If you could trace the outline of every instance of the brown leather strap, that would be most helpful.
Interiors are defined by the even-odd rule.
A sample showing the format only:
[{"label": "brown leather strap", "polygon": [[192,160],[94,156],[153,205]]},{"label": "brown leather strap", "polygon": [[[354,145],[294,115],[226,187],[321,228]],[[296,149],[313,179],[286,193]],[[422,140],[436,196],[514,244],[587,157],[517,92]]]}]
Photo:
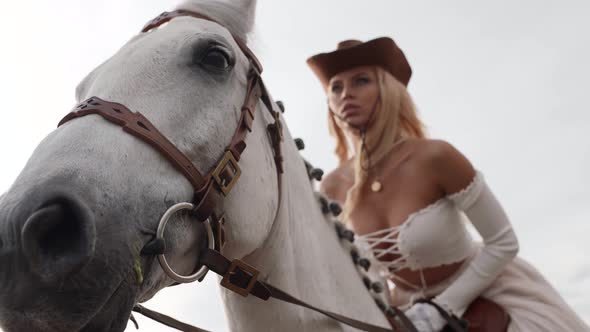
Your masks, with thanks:
[{"label": "brown leather strap", "polygon": [[[81,103],[70,113],[59,122],[58,127],[73,119],[91,114],[100,115],[107,120],[123,127],[123,130],[149,144],[167,158],[189,181],[193,186],[195,194],[193,200],[196,206],[194,213],[197,218],[202,221],[208,218],[219,201],[219,193],[227,195],[239,177],[241,173],[238,163],[246,147],[245,138],[252,128],[258,100],[262,100],[276,122],[269,127],[275,161],[279,174],[283,173],[283,161],[281,145],[282,139],[282,126],[279,113],[274,110],[256,67],[252,65],[248,74],[247,88],[239,122],[226,152],[231,152],[231,157],[226,153],[217,164],[207,175],[203,176],[187,157],[170,142],[148,119],[139,112],[132,112],[124,105],[103,100],[97,97],[92,97]],[[218,190],[211,190],[215,184]]]},{"label": "brown leather strap", "polygon": [[58,127],[71,120],[80,117],[91,114],[98,114],[107,120],[116,124],[122,127],[124,131],[143,140],[155,148],[171,162],[189,181],[198,191],[204,186],[205,182],[203,177],[189,159],[179,150],[146,118],[140,113],[134,113],[125,106],[121,104],[103,100],[97,97],[91,97],[75,107],[73,111],[67,115],[59,122]]},{"label": "brown leather strap", "polygon": [[[278,112],[274,111],[267,91],[260,77],[262,70],[261,64],[253,53],[240,38],[232,36],[244,54],[248,57],[251,67],[249,72],[246,93],[239,124],[225,153],[220,161],[204,178],[189,159],[180,151],[163,135],[139,112],[133,113],[128,108],[121,104],[105,101],[97,97],[93,97],[80,104],[69,114],[60,121],[58,127],[72,119],[90,114],[97,114],[110,121],[123,127],[125,131],[143,140],[155,148],[169,160],[191,183],[195,191],[194,200],[196,207],[194,213],[197,218],[202,221],[208,218],[212,213],[219,199],[219,193],[227,195],[241,174],[238,163],[246,145],[245,140],[247,133],[251,131],[258,100],[262,100],[276,122],[269,129],[275,156],[274,157],[279,174],[283,173],[281,144],[282,138],[282,127]],[[188,16],[220,23],[208,16],[200,13],[186,10],[178,10],[171,12],[164,12],[144,26],[141,32],[146,32],[159,26],[179,16]],[[216,185],[217,191],[211,190]]]},{"label": "brown leather strap", "polygon": [[173,318],[155,311],[149,309],[139,304],[136,304],[133,309],[133,311],[137,312],[160,323],[179,330],[186,332],[211,332],[206,330],[184,323]]},{"label": "brown leather strap", "polygon": [[[168,22],[174,18],[181,16],[187,16],[207,20],[218,24],[223,26],[224,25],[208,16],[200,13],[187,10],[176,10],[171,12],[164,12],[149,22],[142,28],[142,32],[144,33],[156,28],[165,23]],[[232,35],[232,36],[242,51],[252,62],[255,66],[258,72],[260,73],[264,70],[260,62],[251,50],[247,46],[245,42],[236,36]]]},{"label": "brown leather strap", "polygon": [[[251,69],[248,75],[248,83],[245,100],[243,106],[238,128],[232,139],[231,143],[227,150],[232,152],[235,159],[239,161],[241,154],[246,147],[245,140],[246,133],[244,129],[251,131],[254,118],[254,114],[258,100],[262,100],[275,119],[275,123],[280,127],[279,113],[273,110],[269,95],[260,77],[263,70],[261,63],[255,55],[242,39],[232,34],[235,41],[242,51],[250,61],[251,65]],[[182,9],[169,12],[164,12],[146,24],[142,29],[144,33],[158,27],[174,18],[182,16],[187,16],[206,20],[214,22],[223,26],[221,23],[208,16],[201,13]],[[275,149],[275,161],[278,166],[280,173],[283,173],[282,160],[283,162],[282,154],[280,150],[280,144],[278,144],[278,149]]]},{"label": "brown leather strap", "polygon": [[401,330],[394,330],[355,320],[330,311],[324,310],[316,307],[296,298],[289,294],[265,282],[257,280],[258,272],[247,264],[239,260],[231,261],[218,252],[208,249],[200,255],[200,262],[206,266],[212,271],[223,276],[221,285],[244,296],[251,294],[263,300],[273,298],[297,305],[302,306],[320,313],[345,324],[364,331],[387,332],[401,331],[418,332],[408,318],[400,311],[397,312],[401,321],[404,326]]},{"label": "brown leather strap", "polygon": [[[261,282],[255,279],[256,275],[245,270],[245,264],[238,266],[236,265],[242,262],[232,262],[217,251],[211,250],[208,249],[201,254],[199,261],[202,264],[206,266],[212,271],[225,278],[230,284],[235,286],[234,292],[238,288],[244,289],[245,293],[241,294],[251,294],[263,300],[268,300],[271,296],[270,290]],[[253,283],[251,287],[248,289],[249,283]]]},{"label": "brown leather strap", "polygon": [[97,97],[92,97],[76,106],[74,110],[63,118],[59,123],[58,127],[71,120],[80,117],[92,114],[96,114],[101,116],[105,119],[122,127],[124,131],[142,140],[154,148],[159,152],[180,172],[184,175],[194,188],[195,192],[194,202],[198,202],[195,214],[200,220],[205,220],[212,212],[218,200],[218,194],[211,190],[212,186],[212,181],[210,177],[204,178],[187,156],[179,150],[146,118],[140,113],[131,111],[125,106],[121,104],[103,100]]},{"label": "brown leather strap", "polygon": [[371,324],[354,319],[326,310],[320,309],[294,297],[287,293],[271,285],[264,283],[271,292],[271,296],[274,298],[310,309],[323,314],[333,319],[343,323],[349,326],[354,327],[363,331],[386,332],[394,332],[398,331],[409,332],[418,332],[412,323],[408,325],[404,324],[404,327],[398,326],[401,330],[394,330]]},{"label": "brown leather strap", "polygon": [[231,140],[228,150],[231,151],[237,161],[239,161],[242,153],[246,147],[245,139],[248,132],[251,132],[258,101],[262,94],[260,83],[260,76],[252,66],[248,75],[248,84],[246,88],[245,100],[241,109],[241,114],[238,127],[235,132]]},{"label": "brown leather strap", "polygon": [[280,135],[276,137],[271,133],[271,140],[273,144],[273,149],[276,155],[280,155],[280,160],[275,160],[281,174],[282,172],[282,154],[280,148],[280,144],[282,140],[282,125],[280,119],[279,112],[274,111],[267,92],[259,73],[255,67],[251,66],[248,76],[248,84],[246,90],[245,99],[242,107],[238,126],[231,140],[231,142],[227,150],[231,151],[235,159],[239,161],[242,154],[246,147],[245,139],[248,133],[251,132],[257,106],[259,100],[261,99],[273,117],[274,121],[274,125],[278,126],[280,130]]}]

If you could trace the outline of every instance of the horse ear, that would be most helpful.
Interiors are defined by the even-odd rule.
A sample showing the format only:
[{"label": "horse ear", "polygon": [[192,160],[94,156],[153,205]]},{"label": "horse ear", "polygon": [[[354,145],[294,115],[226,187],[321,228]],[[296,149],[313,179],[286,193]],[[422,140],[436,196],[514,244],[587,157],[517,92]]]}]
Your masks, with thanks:
[{"label": "horse ear", "polygon": [[238,0],[240,1],[236,1],[236,2],[240,9],[240,12],[244,13],[245,16],[247,21],[248,31],[251,31],[253,28],[255,20],[256,8],[257,4],[257,0]]}]

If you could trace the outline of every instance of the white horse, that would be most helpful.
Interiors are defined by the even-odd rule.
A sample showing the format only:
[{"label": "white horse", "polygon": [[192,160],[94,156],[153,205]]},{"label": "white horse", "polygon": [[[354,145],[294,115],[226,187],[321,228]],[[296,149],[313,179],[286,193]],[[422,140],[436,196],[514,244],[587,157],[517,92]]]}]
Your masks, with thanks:
[{"label": "white horse", "polygon": [[[153,256],[141,256],[140,251],[153,237],[161,216],[174,203],[191,201],[192,185],[156,150],[97,115],[89,115],[66,123],[48,135],[40,144],[13,185],[0,199],[0,326],[6,331],[121,331],[125,329],[134,304],[151,299],[158,291],[172,283]],[[94,96],[126,105],[130,110],[141,112],[202,171],[208,171],[222,155],[235,130],[244,96],[249,62],[234,40],[232,34],[244,40],[254,24],[255,1],[242,0],[225,3],[188,2],[179,6],[209,15],[222,24],[192,17],[179,17],[152,31],[136,35],[112,57],[93,71],[81,82],[76,91],[78,101]],[[317,203],[303,162],[288,131],[284,128],[284,171],[280,205],[275,165],[265,126],[272,121],[263,104],[258,102],[258,111],[241,160],[242,176],[223,203],[227,243],[223,250],[225,257],[239,258],[260,270],[260,278],[309,303],[360,320],[382,326],[389,326],[386,319],[363,284],[348,252],[342,249],[332,224],[326,221]],[[348,331],[355,330],[305,308],[274,300],[262,301],[252,296],[244,297],[221,288],[231,331]],[[197,268],[199,255],[206,243],[204,228],[186,213],[171,219],[166,231],[167,259],[178,273],[189,274]]]}]

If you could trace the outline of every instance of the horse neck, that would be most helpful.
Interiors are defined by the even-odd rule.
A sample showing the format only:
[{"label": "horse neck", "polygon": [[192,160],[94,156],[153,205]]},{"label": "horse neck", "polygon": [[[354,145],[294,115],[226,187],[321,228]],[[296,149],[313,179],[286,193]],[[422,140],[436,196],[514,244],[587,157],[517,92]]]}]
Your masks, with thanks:
[{"label": "horse neck", "polygon": [[[387,327],[387,322],[367,290],[351,260],[350,254],[343,249],[336,234],[333,224],[323,216],[311,186],[301,158],[293,144],[284,144],[285,170],[283,177],[281,209],[271,231],[263,246],[244,259],[249,263],[260,270],[260,279],[275,286],[304,301],[320,308],[344,314],[350,317]],[[223,288],[222,293],[230,326],[232,331],[272,331],[282,329],[288,331],[346,331],[355,329],[340,326],[334,321],[304,308],[283,302],[272,300],[264,302],[251,296],[244,298]],[[284,139],[288,142],[291,138],[287,132]]]}]

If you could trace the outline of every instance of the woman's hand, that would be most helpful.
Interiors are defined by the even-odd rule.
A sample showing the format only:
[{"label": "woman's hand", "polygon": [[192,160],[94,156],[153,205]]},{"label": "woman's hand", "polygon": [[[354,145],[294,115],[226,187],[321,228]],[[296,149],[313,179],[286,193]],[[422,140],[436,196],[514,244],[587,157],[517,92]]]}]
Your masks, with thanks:
[{"label": "woman's hand", "polygon": [[447,323],[446,320],[442,317],[435,307],[427,303],[415,303],[412,307],[405,311],[406,316],[412,321],[416,328],[420,332],[440,332]]}]

